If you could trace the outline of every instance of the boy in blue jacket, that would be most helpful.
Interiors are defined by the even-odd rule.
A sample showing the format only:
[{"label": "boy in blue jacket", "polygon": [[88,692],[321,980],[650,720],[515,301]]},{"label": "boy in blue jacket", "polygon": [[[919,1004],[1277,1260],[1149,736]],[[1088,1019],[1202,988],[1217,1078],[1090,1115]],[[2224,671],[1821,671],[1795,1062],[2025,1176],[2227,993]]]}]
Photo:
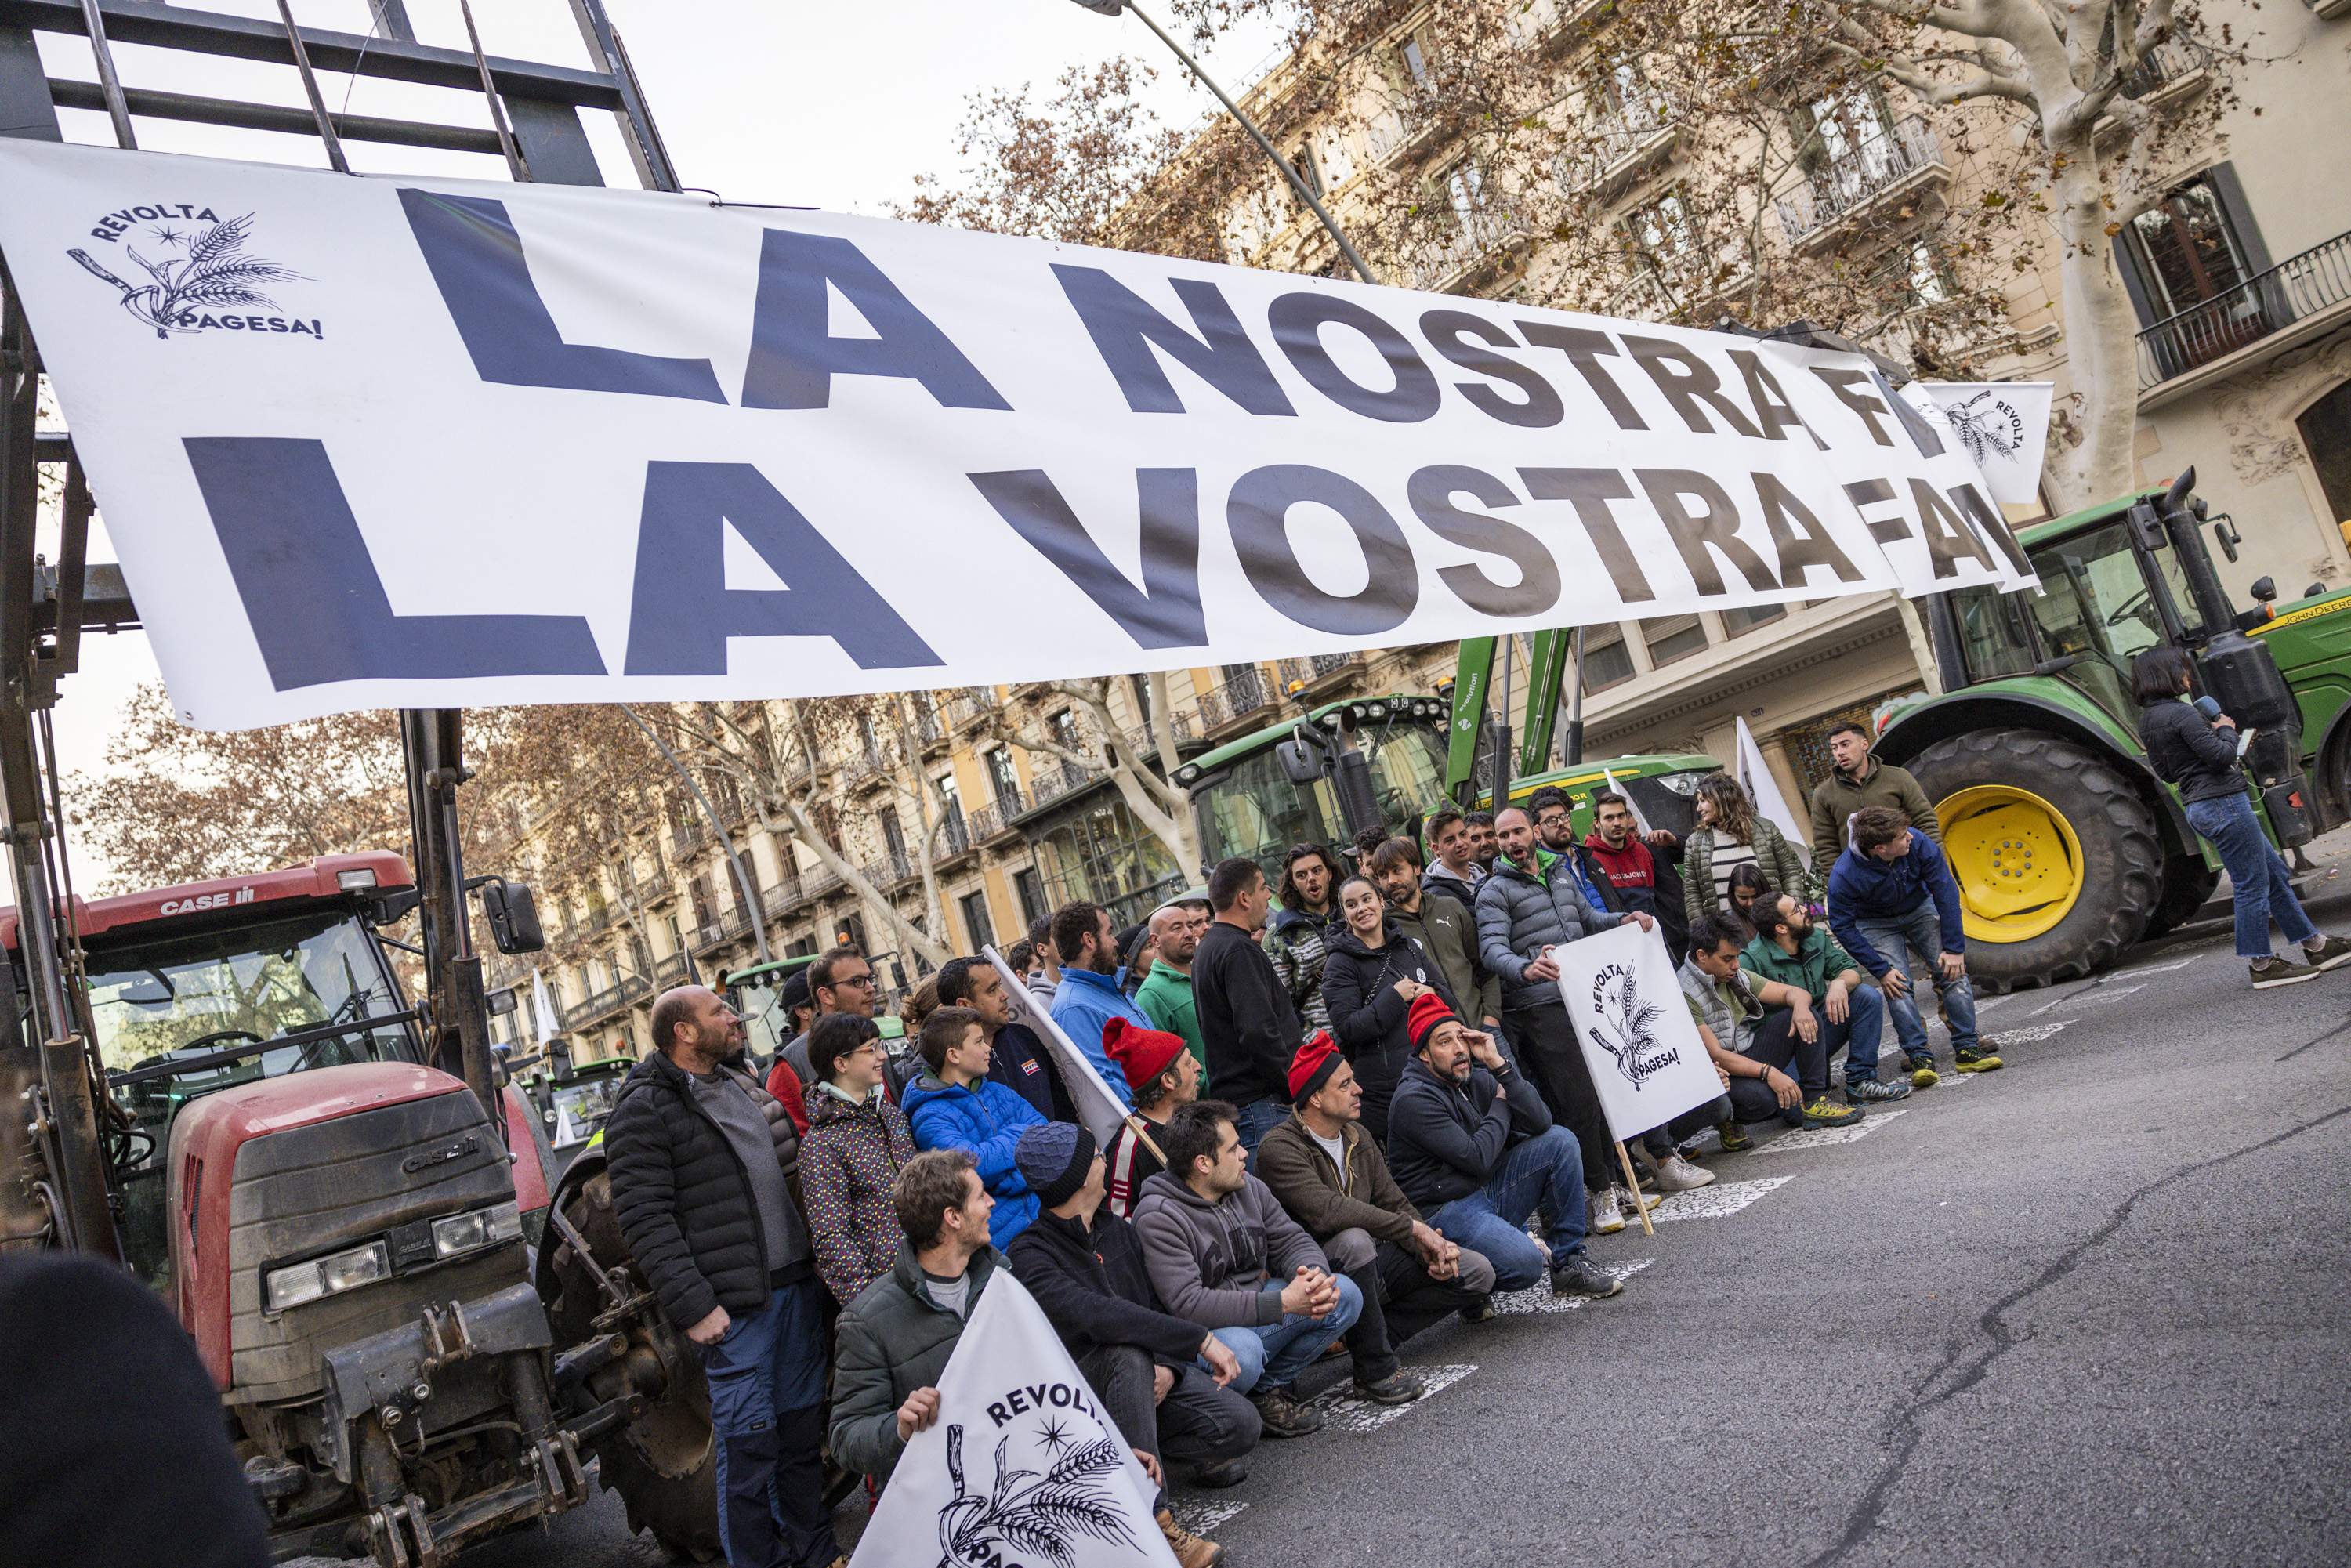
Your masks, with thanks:
[{"label": "boy in blue jacket", "polygon": [[996,1201],[989,1221],[990,1242],[1000,1250],[1037,1218],[1040,1201],[1019,1170],[1015,1155],[1021,1132],[1046,1120],[1019,1092],[987,1077],[992,1047],[979,1014],[967,1007],[946,1007],[925,1019],[918,1045],[929,1071],[907,1085],[903,1103],[918,1150],[957,1148],[972,1153],[981,1182]]},{"label": "boy in blue jacket", "polygon": [[1892,1014],[1898,1041],[1913,1070],[1934,1068],[1934,1059],[1906,966],[1910,954],[1932,967],[1945,984],[1943,997],[1959,1072],[1998,1070],[2001,1058],[1983,1051],[1977,1032],[1971,988],[1967,981],[1959,888],[1946,859],[1929,834],[1910,827],[1903,813],[1891,808],[1871,806],[1854,815],[1851,843],[1839,856],[1830,874],[1828,898],[1832,931],[1852,958],[1876,977]]}]

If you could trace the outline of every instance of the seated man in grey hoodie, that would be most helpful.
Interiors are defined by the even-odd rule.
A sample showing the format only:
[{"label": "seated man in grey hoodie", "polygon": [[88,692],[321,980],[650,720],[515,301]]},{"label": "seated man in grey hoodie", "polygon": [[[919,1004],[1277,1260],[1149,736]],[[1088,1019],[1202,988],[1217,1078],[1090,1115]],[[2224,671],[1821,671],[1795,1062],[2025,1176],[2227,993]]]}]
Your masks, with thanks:
[{"label": "seated man in grey hoodie", "polygon": [[1209,1100],[1183,1107],[1159,1135],[1169,1167],[1144,1182],[1132,1221],[1141,1239],[1153,1287],[1170,1312],[1206,1327],[1236,1354],[1241,1371],[1230,1385],[1251,1397],[1268,1437],[1301,1437],[1320,1428],[1321,1415],[1294,1398],[1293,1379],[1357,1321],[1364,1305],[1354,1281],[1331,1272],[1324,1252],[1283,1210],[1268,1187],[1247,1171],[1232,1104]]}]

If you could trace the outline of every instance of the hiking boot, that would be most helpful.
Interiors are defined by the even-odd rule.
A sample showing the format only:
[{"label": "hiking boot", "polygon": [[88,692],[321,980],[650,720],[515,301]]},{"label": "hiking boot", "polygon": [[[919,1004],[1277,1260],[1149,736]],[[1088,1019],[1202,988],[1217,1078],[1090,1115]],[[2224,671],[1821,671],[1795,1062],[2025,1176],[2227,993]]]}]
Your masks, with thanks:
[{"label": "hiking boot", "polygon": [[1462,1322],[1468,1323],[1481,1323],[1490,1321],[1499,1315],[1498,1310],[1494,1305],[1490,1295],[1479,1295],[1459,1309],[1458,1316]]},{"label": "hiking boot", "polygon": [[1218,1490],[1237,1485],[1248,1478],[1247,1469],[1237,1459],[1222,1459],[1200,1465],[1193,1473],[1191,1484],[1201,1489]]},{"label": "hiking boot", "polygon": [[[1973,1073],[2000,1070],[2004,1064],[2000,1056],[1977,1048],[1955,1051],[1955,1071],[1963,1073]],[[2279,961],[2272,960],[2280,963],[2280,967],[2289,967]],[[2308,976],[2310,971],[2296,971]]]},{"label": "hiking boot", "polygon": [[1717,1129],[1721,1149],[1726,1154],[1744,1152],[1752,1146],[1753,1140],[1743,1125],[1735,1120],[1727,1120],[1718,1125]]},{"label": "hiking boot", "polygon": [[1276,1438],[1300,1437],[1320,1430],[1323,1424],[1322,1414],[1310,1406],[1296,1399],[1290,1387],[1270,1389],[1260,1388],[1249,1396],[1260,1418],[1265,1437]]},{"label": "hiking boot", "polygon": [[1907,1082],[1885,1082],[1873,1078],[1848,1081],[1844,1091],[1848,1103],[1856,1105],[1876,1102],[1893,1102],[1907,1098],[1913,1091],[1913,1084]]},{"label": "hiking boot", "polygon": [[1611,1186],[1595,1197],[1591,1205],[1587,1228],[1592,1234],[1605,1235],[1620,1232],[1625,1228],[1626,1220],[1615,1197],[1620,1188]]},{"label": "hiking boot", "polygon": [[1398,1406],[1410,1403],[1423,1396],[1427,1391],[1426,1384],[1419,1375],[1407,1368],[1401,1368],[1374,1383],[1357,1378],[1353,1386],[1357,1396],[1383,1406]]},{"label": "hiking boot", "polygon": [[1224,1560],[1226,1551],[1221,1545],[1193,1535],[1177,1522],[1171,1510],[1162,1509],[1155,1517],[1169,1549],[1180,1568],[1213,1568]]},{"label": "hiking boot", "polygon": [[1941,1081],[1931,1054],[1923,1052],[1907,1058],[1907,1068],[1912,1087],[1917,1091],[1936,1086]]},{"label": "hiking boot", "polygon": [[1677,1153],[1662,1162],[1658,1168],[1658,1187],[1667,1193],[1693,1190],[1711,1184],[1718,1179],[1715,1174],[1694,1166]]},{"label": "hiking boot", "polygon": [[1624,1287],[1622,1281],[1593,1264],[1584,1254],[1578,1252],[1551,1270],[1551,1287],[1555,1295],[1576,1296],[1593,1300],[1606,1299],[1621,1292]]},{"label": "hiking boot", "polygon": [[1803,1124],[1809,1127],[1844,1127],[1855,1124],[1862,1119],[1863,1112],[1859,1106],[1837,1103],[1823,1094],[1805,1105],[1801,1113]]},{"label": "hiking boot", "polygon": [[2324,972],[2351,962],[2351,941],[2331,936],[2322,936],[2317,946],[2305,946],[2303,951],[2306,965],[2314,971]]}]

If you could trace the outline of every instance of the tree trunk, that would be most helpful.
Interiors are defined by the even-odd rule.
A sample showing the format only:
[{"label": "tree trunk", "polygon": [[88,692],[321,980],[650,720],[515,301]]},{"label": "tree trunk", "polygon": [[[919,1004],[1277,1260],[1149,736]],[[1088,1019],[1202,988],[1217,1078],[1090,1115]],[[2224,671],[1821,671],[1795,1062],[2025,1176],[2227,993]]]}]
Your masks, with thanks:
[{"label": "tree trunk", "polygon": [[2138,397],[2137,321],[2115,263],[2111,211],[2105,198],[2089,127],[2066,139],[2078,146],[2052,145],[2060,167],[2054,181],[2055,218],[2064,247],[2060,261],[2061,300],[2070,376],[2080,402],[2080,444],[2050,469],[2060,494],[2060,511],[2110,499],[2131,488]]}]

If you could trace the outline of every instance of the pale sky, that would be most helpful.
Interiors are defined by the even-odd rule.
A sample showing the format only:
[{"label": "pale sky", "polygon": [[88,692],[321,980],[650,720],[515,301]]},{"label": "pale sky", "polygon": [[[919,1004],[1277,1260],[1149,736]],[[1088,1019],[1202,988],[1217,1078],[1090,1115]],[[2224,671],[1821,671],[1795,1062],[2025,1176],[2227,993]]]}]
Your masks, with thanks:
[{"label": "pale sky", "polygon": [[[846,5],[766,0],[606,0],[681,181],[730,198],[878,214],[911,193],[916,174],[954,172],[956,135],[967,93],[1030,82],[1045,96],[1062,69],[1132,52],[1158,71],[1148,101],[1168,124],[1187,125],[1216,106],[1139,23],[1085,11],[1070,0],[865,0]],[[100,768],[119,709],[138,683],[158,674],[144,638],[136,633],[85,639],[82,672],[66,681],[54,720],[63,768],[68,771]],[[300,106],[306,101],[292,69],[119,46],[116,68],[126,86]],[[475,0],[474,10],[486,52],[572,66],[588,63],[567,0]],[[317,140],[138,119],[133,125],[141,148],[325,167]],[[327,101],[339,110],[488,126],[480,97],[325,75]],[[353,143],[346,149],[355,169],[505,179],[496,159]],[[1209,70],[1228,79],[1251,75],[1277,41],[1270,27],[1243,30],[1202,57]],[[456,0],[408,0],[408,12],[423,42],[463,49],[466,39]],[[369,32],[368,0],[294,0],[303,26]],[[39,40],[48,75],[94,82],[91,51],[80,38],[43,36]],[[609,183],[633,183],[609,115],[586,115]],[[103,113],[64,111],[67,139],[102,146],[114,141]],[[275,0],[193,0],[192,8],[276,18]],[[93,888],[106,874],[87,844],[75,844],[78,884]],[[93,559],[112,559],[103,537],[93,542]]]}]

